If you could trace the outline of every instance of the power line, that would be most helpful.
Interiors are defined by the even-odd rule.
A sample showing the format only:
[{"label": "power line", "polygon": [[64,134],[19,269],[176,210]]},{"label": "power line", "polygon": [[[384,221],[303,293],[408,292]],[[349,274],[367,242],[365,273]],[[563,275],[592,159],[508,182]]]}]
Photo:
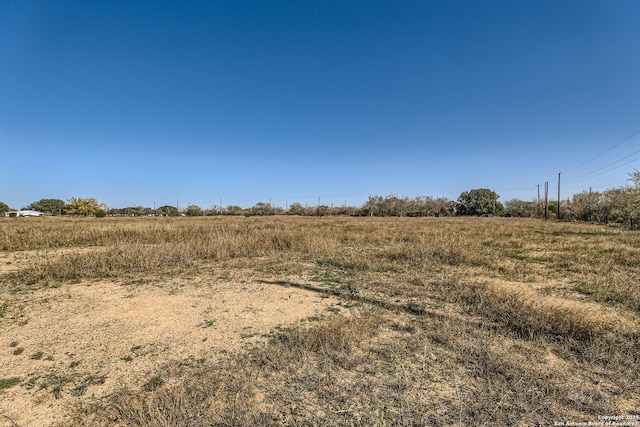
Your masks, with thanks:
[{"label": "power line", "polygon": [[580,180],[591,178],[602,175],[634,162],[639,159],[633,159],[630,161],[605,171],[598,173],[599,172],[622,161],[627,159],[640,153],[640,149],[632,153],[606,165],[596,169],[588,173],[567,180],[567,181],[574,182]]},{"label": "power line", "polygon": [[594,157],[578,165],[568,169],[565,172],[573,170],[578,168],[584,165],[589,163],[594,160],[609,152],[620,145],[636,136],[636,135],[640,134],[640,129],[629,136],[625,138],[619,142],[615,144],[606,150],[602,152]]},{"label": "power line", "polygon": [[614,183],[604,185],[596,187],[593,187],[593,189],[611,188],[612,187],[624,184],[625,184],[630,180],[624,180],[626,181],[621,181]]}]

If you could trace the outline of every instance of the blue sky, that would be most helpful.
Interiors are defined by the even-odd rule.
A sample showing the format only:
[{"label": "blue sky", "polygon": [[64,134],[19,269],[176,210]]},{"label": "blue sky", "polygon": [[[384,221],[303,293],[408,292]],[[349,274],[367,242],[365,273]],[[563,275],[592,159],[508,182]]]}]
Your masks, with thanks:
[{"label": "blue sky", "polygon": [[248,207],[269,199],[279,207],[292,202],[361,205],[369,195],[427,196],[457,198],[461,192],[475,188],[492,188],[502,199],[534,199],[537,185],[549,180],[551,194],[555,194],[558,171],[563,173],[563,198],[591,187],[596,190],[623,185],[628,173],[640,166],[640,121],[640,2],[619,0],[395,1],[96,1],[0,0],[0,150],[4,174],[0,184],[0,200],[17,209],[43,198],[95,197],[111,207],[196,204],[204,208],[220,204]]}]

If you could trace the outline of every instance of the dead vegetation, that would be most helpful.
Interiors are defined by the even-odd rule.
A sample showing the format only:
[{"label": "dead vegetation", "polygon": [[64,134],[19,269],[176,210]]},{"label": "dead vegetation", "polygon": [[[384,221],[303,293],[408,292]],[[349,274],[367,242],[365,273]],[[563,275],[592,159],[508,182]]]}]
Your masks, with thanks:
[{"label": "dead vegetation", "polygon": [[[247,330],[245,344],[215,357],[171,358],[152,371],[103,395],[99,391],[110,378],[99,372],[83,372],[60,386],[60,401],[76,390],[77,398],[59,425],[194,425],[546,425],[558,421],[598,421],[598,415],[640,414],[640,325],[637,320],[640,309],[640,236],[637,232],[592,225],[495,218],[320,218],[270,217],[266,218],[175,218],[0,221],[0,247],[13,265],[0,276],[0,324],[15,325],[26,308],[24,295],[32,298],[62,286],[72,295],[77,287],[97,281],[116,281],[134,292],[153,285],[163,289],[176,277],[196,283],[214,299],[217,295],[210,283],[254,283],[272,289],[293,289],[322,297],[339,298],[340,303],[304,322],[274,327],[260,338]],[[29,379],[0,369],[0,395],[29,389]],[[119,356],[125,368],[144,356],[132,344]],[[204,313],[197,330],[213,333],[217,323]],[[8,343],[3,355],[22,345],[21,336],[1,337]],[[44,363],[51,350],[41,347],[41,357],[30,362]],[[22,251],[39,251],[37,256],[21,257]]]}]

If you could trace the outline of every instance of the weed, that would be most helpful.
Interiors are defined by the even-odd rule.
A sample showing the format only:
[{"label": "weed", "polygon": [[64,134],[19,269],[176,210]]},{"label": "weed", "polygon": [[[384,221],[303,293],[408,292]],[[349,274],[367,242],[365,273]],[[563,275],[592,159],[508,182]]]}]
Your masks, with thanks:
[{"label": "weed", "polygon": [[160,377],[158,376],[154,376],[148,380],[142,387],[143,390],[149,392],[153,391],[159,388],[164,384],[164,380]]},{"label": "weed", "polygon": [[196,326],[200,327],[198,328],[207,328],[212,327],[215,323],[215,321],[213,320],[205,320]]},{"label": "weed", "polygon": [[104,384],[106,377],[103,375],[89,375],[83,378],[82,378],[79,385],[75,387],[71,390],[71,395],[76,396],[82,396],[86,391],[88,387],[95,385],[99,385]]},{"label": "weed", "polygon": [[24,349],[25,348],[19,347],[14,350],[13,350],[12,354],[15,355],[19,355],[23,353]]},{"label": "weed", "polygon": [[242,339],[247,339],[252,338],[259,335],[258,333],[243,333],[240,335]]},{"label": "weed", "polygon": [[0,390],[2,390],[10,388],[20,383],[21,379],[18,377],[13,377],[9,378],[0,378]]},{"label": "weed", "polygon": [[31,377],[25,382],[24,387],[29,390],[35,387],[39,378],[36,376],[32,376],[34,377]]}]

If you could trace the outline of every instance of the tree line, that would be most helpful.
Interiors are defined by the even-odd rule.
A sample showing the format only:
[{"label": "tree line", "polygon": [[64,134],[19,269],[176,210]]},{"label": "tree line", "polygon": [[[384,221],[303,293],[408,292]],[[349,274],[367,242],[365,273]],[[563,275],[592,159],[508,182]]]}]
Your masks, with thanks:
[{"label": "tree line", "polygon": [[[59,199],[42,199],[23,208],[43,212],[47,215],[74,216],[202,216],[229,215],[261,216],[268,215],[333,216],[454,216],[460,214],[470,215],[501,214],[504,209],[500,203],[493,203],[499,196],[493,191],[486,189],[477,189],[464,193],[457,202],[444,198],[435,198],[423,196],[401,198],[393,194],[386,196],[369,196],[368,200],[360,207],[343,205],[338,207],[318,204],[314,206],[310,206],[295,202],[283,208],[264,202],[259,202],[248,208],[232,205],[226,207],[214,206],[208,209],[204,209],[196,205],[190,205],[183,209],[174,206],[166,205],[155,209],[142,206],[134,206],[122,208],[107,208],[105,204],[94,198],[71,198],[66,202]],[[0,212],[12,210],[5,204],[0,202]],[[485,202],[487,197],[493,202]]]},{"label": "tree line", "polygon": [[[437,198],[426,196],[402,197],[392,194],[387,196],[371,195],[362,206],[305,205],[295,202],[285,208],[274,206],[265,202],[259,202],[248,208],[232,205],[226,207],[214,206],[208,209],[204,209],[196,205],[190,205],[183,209],[173,206],[167,205],[154,209],[148,207],[136,206],[121,208],[107,208],[105,204],[94,198],[71,198],[66,202],[59,199],[42,199],[24,208],[43,212],[48,215],[94,216],[98,217],[111,216],[205,216],[228,215],[262,216],[267,215],[332,216],[419,217],[488,216],[529,217],[538,218],[547,217],[551,214],[563,220],[621,224],[630,227],[640,227],[640,170],[630,174],[630,184],[601,192],[587,191],[577,194],[559,204],[555,201],[545,204],[542,200],[527,201],[514,198],[503,203],[499,201],[500,196],[496,192],[486,188],[474,189],[462,192],[456,201],[441,197]],[[4,203],[0,202],[0,214],[11,209]]]}]

